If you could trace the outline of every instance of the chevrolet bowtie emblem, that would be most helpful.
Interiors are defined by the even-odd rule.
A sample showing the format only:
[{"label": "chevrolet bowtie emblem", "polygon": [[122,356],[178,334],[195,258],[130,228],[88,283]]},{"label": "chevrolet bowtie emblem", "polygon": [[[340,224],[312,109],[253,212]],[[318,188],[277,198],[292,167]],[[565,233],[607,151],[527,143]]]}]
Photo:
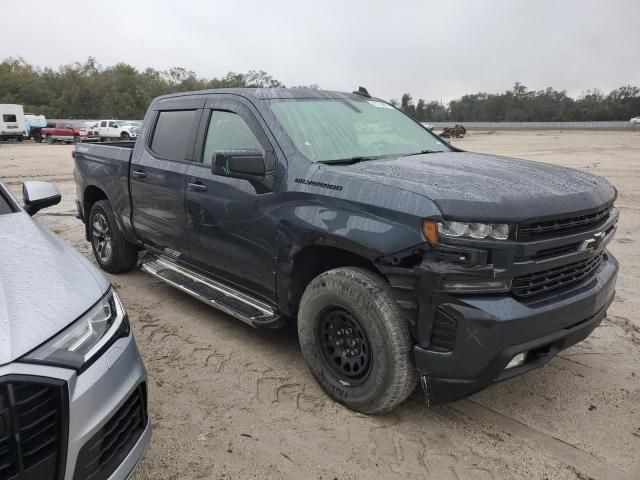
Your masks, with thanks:
[{"label": "chevrolet bowtie emblem", "polygon": [[600,232],[593,235],[593,238],[588,239],[583,241],[580,247],[580,251],[586,251],[597,252],[601,247],[603,243],[605,236],[605,232]]}]

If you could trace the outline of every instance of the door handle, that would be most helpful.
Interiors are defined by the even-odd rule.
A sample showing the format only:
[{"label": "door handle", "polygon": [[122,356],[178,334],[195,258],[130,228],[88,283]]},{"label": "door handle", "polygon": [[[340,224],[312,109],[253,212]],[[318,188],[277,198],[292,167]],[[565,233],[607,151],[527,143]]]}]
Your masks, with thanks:
[{"label": "door handle", "polygon": [[137,171],[133,171],[132,174],[136,179],[141,179],[146,177],[146,173],[145,172],[140,170],[135,170]]},{"label": "door handle", "polygon": [[188,188],[190,191],[199,192],[205,192],[209,189],[208,188],[207,186],[201,183],[188,183]]}]

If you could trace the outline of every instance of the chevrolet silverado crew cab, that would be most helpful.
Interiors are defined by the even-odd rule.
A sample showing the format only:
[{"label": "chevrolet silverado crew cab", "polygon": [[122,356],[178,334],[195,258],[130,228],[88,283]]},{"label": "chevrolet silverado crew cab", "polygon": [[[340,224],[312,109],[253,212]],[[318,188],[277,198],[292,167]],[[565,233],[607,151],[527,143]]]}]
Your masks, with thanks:
[{"label": "chevrolet silverado crew cab", "polygon": [[560,351],[586,338],[600,323],[614,297],[618,263],[605,247],[615,233],[619,212],[614,206],[616,191],[608,181],[584,172],[530,161],[459,151],[389,104],[360,89],[352,94],[296,89],[226,89],[164,95],[150,104],[137,143],[77,145],[74,152],[77,205],[98,263],[108,272],[124,272],[140,264],[145,272],[257,328],[274,328],[296,321],[301,349],[309,370],[331,397],[353,409],[370,414],[388,411],[404,400],[420,381],[430,404],[451,401],[542,365]]},{"label": "chevrolet silverado crew cab", "polygon": [[0,180],[0,480],[123,480],[128,478],[143,456],[150,442],[151,428],[147,413],[146,373],[123,306],[106,276],[91,262],[31,217],[37,211],[60,202],[61,196],[54,186],[45,182],[28,181],[23,184],[23,202],[19,201]]}]

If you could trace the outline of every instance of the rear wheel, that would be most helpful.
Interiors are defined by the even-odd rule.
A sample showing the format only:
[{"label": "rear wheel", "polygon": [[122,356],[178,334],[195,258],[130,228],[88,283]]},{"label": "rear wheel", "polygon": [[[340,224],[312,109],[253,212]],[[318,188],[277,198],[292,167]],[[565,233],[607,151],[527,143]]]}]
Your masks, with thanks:
[{"label": "rear wheel", "polygon": [[347,407],[368,414],[378,414],[392,410],[409,396],[417,384],[417,373],[412,363],[412,344],[407,323],[392,295],[388,284],[379,276],[366,270],[357,268],[339,268],[322,274],[314,279],[306,289],[300,303],[298,319],[298,330],[301,349],[308,367],[315,378],[330,396]]},{"label": "rear wheel", "polygon": [[136,265],[138,248],[134,245],[127,242],[118,227],[111,206],[107,200],[100,200],[92,206],[89,217],[89,224],[90,238],[94,255],[101,268],[110,273],[118,273],[130,270]]},{"label": "rear wheel", "polygon": [[51,135],[47,135],[46,138],[46,143],[51,145],[52,144],[54,143],[54,140],[52,136]]}]

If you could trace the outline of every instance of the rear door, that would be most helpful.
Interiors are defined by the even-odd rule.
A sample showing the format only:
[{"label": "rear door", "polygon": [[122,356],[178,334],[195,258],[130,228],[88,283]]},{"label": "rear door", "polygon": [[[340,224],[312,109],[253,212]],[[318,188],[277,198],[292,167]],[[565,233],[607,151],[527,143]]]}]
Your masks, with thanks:
[{"label": "rear door", "polygon": [[194,144],[204,101],[200,96],[165,99],[154,104],[151,118],[153,125],[141,148],[137,148],[131,164],[130,178],[132,205],[132,222],[135,229],[146,245],[174,257],[180,257],[187,252],[186,220],[184,199],[187,170],[193,159]]}]

